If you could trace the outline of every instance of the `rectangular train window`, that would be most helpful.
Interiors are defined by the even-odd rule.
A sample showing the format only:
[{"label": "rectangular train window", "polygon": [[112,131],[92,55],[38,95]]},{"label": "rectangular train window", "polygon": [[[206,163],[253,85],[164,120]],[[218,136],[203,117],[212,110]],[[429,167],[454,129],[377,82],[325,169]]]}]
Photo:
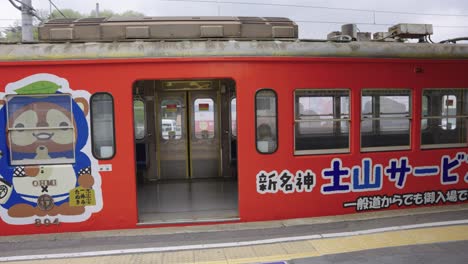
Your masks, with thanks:
[{"label": "rectangular train window", "polygon": [[255,96],[256,120],[256,145],[257,151],[263,154],[270,154],[275,152],[277,148],[278,144],[277,125],[277,95],[273,90],[269,89],[262,89],[257,92]]},{"label": "rectangular train window", "polygon": [[467,136],[468,110],[468,89],[423,89],[423,97],[428,98],[422,102],[423,114],[421,120],[421,125],[426,127],[421,132],[421,147],[425,149],[434,148],[457,147],[468,146]]},{"label": "rectangular train window", "polygon": [[161,118],[162,116],[160,127],[161,135],[164,140],[182,140],[182,125],[181,123],[183,119],[185,109],[183,107],[182,98],[172,98],[167,100],[163,100],[161,103]]},{"label": "rectangular train window", "polygon": [[346,153],[350,151],[350,124],[350,94],[349,90],[341,89],[326,90],[322,89],[314,90],[295,90],[295,155],[338,153]]},{"label": "rectangular train window", "polygon": [[211,98],[196,98],[193,105],[194,115],[194,135],[196,139],[213,139],[215,136],[215,117],[214,100]]},{"label": "rectangular train window", "polygon": [[411,114],[411,91],[406,89],[388,89],[382,90],[370,89],[362,90],[361,105],[361,151],[376,151],[401,150],[410,149]]},{"label": "rectangular train window", "polygon": [[231,132],[233,137],[237,137],[237,122],[236,105],[236,99],[234,96],[231,100],[231,105],[230,109],[231,113],[230,119],[231,123]]},{"label": "rectangular train window", "polygon": [[114,121],[114,114],[113,99],[111,95],[107,93],[97,93],[91,96],[91,120],[92,142],[93,155],[98,159],[109,159],[113,157],[115,153]]},{"label": "rectangular train window", "polygon": [[[428,96],[424,95],[422,97],[422,116],[428,116],[429,114],[429,108],[430,108],[428,99],[429,100]],[[421,124],[421,130],[425,130],[428,128],[427,119],[422,119]]]},{"label": "rectangular train window", "polygon": [[144,101],[141,99],[135,99],[133,102],[134,123],[134,127],[135,139],[137,140],[141,140],[145,137],[146,131],[146,121],[145,112],[146,114]]},{"label": "rectangular train window", "polygon": [[7,96],[6,104],[7,116],[7,132],[10,150],[10,159],[11,165],[57,164],[68,163],[75,163],[75,158],[74,154],[75,138],[74,124],[72,112],[72,100],[70,95],[66,94],[53,94],[49,95],[17,95]]}]

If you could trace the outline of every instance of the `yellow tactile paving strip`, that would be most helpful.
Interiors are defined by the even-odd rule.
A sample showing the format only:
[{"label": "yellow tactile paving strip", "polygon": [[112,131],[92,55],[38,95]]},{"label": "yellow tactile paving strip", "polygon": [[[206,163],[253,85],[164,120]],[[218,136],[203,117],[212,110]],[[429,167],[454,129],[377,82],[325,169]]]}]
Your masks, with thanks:
[{"label": "yellow tactile paving strip", "polygon": [[[278,243],[245,247],[235,247],[215,249],[197,250],[191,250],[175,252],[122,255],[97,257],[75,258],[66,260],[66,264],[99,263],[110,263],[114,264],[123,263],[177,263],[220,264],[254,263],[278,261],[327,255],[381,248],[446,242],[455,241],[468,240],[468,225],[460,225],[456,226],[452,226],[428,228],[386,232],[372,234],[333,238],[308,240],[283,243]],[[31,263],[38,264],[58,264],[64,263],[63,259],[11,262],[9,263],[27,264]]]}]

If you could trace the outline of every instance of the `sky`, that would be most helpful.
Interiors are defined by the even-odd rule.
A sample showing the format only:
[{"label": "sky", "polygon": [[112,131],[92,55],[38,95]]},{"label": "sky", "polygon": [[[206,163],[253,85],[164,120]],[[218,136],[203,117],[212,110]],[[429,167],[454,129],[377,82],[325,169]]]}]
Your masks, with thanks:
[{"label": "sky", "polygon": [[[389,26],[400,23],[418,23],[433,24],[434,30],[433,41],[439,41],[450,38],[461,37],[468,37],[468,0],[322,0],[130,0],[52,0],[59,9],[73,9],[83,13],[89,13],[99,2],[101,10],[108,9],[118,13],[128,10],[132,10],[141,12],[148,16],[264,16],[287,17],[299,24],[299,37],[303,39],[324,39],[329,32],[340,30],[342,24],[355,23],[361,32],[375,32],[388,31]],[[8,0],[0,0],[0,29],[16,22],[20,22],[21,13],[12,6]],[[50,8],[49,0],[32,0],[33,8],[48,13]]]}]

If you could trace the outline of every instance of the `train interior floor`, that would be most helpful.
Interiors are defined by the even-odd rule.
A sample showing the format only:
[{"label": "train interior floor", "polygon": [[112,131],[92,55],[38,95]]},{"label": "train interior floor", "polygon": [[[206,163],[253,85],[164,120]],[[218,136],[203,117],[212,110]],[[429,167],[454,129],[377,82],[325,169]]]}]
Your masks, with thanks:
[{"label": "train interior floor", "polygon": [[220,221],[238,220],[238,188],[236,179],[224,178],[226,179],[202,179],[161,181],[142,183],[138,184],[138,197],[139,219],[139,224],[170,223]]}]

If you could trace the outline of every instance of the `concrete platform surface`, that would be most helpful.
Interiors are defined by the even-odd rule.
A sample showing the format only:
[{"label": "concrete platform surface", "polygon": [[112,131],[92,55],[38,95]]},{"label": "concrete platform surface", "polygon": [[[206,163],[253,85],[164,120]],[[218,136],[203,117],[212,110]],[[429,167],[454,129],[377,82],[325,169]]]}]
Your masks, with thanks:
[{"label": "concrete platform surface", "polygon": [[[319,263],[328,263],[321,258],[350,253],[389,248],[439,245],[446,243],[465,243],[468,239],[468,205],[449,206],[399,210],[341,216],[298,219],[279,221],[222,224],[198,226],[163,228],[155,228],[41,235],[0,237],[0,262],[25,263],[115,263],[297,263],[308,260]],[[463,258],[463,254],[458,255]]]}]

